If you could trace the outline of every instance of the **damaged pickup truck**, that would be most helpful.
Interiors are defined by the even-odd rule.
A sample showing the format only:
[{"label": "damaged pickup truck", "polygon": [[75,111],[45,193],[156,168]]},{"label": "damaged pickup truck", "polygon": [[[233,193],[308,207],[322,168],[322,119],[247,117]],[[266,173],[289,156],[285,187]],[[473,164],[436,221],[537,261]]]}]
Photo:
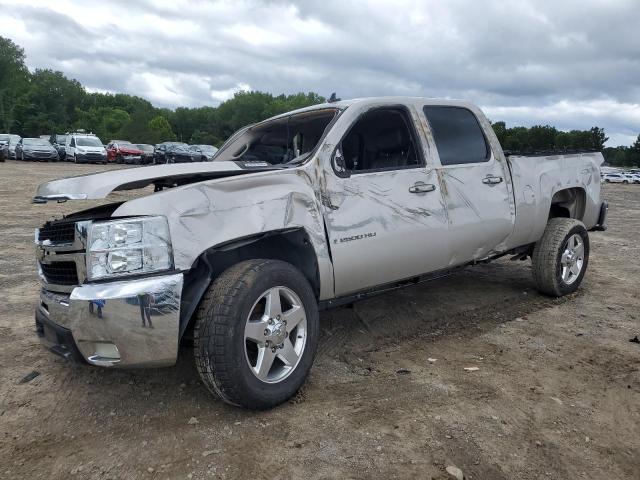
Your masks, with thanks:
[{"label": "damaged pickup truck", "polygon": [[193,339],[197,369],[206,387],[228,403],[253,409],[270,408],[290,398],[304,382],[312,364],[319,336],[319,311],[380,292],[443,276],[461,267],[510,255],[521,260],[531,257],[534,283],[542,293],[558,297],[575,291],[583,280],[589,259],[589,230],[604,230],[607,204],[600,199],[600,152],[536,156],[505,156],[488,120],[477,107],[465,102],[410,98],[375,98],[333,102],[290,112],[244,128],[229,138],[210,163],[175,164],[112,171],[51,181],[39,186],[34,202],[101,199],[112,192],[155,186],[153,193],[123,202],[106,204],[47,222],[35,232],[38,268],[43,286],[36,312],[37,334],[52,353],[102,367],[153,367],[174,365],[181,340]]}]

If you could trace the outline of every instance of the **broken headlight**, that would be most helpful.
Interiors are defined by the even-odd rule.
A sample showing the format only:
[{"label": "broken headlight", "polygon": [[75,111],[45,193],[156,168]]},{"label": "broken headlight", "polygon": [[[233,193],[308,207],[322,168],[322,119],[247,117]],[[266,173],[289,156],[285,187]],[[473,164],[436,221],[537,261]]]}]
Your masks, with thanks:
[{"label": "broken headlight", "polygon": [[91,223],[88,234],[87,259],[87,279],[92,280],[169,270],[173,269],[173,256],[167,219],[161,215],[157,217],[142,217],[131,219]]}]

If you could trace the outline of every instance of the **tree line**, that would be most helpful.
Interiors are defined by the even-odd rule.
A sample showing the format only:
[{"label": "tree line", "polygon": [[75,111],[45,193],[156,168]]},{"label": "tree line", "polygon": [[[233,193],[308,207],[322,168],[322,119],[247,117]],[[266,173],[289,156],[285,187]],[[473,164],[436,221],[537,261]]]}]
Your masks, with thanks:
[{"label": "tree line", "polygon": [[[174,110],[156,107],[141,97],[124,94],[88,93],[77,80],[67,78],[62,72],[37,68],[32,74],[26,67],[24,50],[9,39],[0,36],[0,133],[15,133],[27,137],[66,132],[81,128],[94,133],[104,141],[119,138],[134,142],[155,144],[164,141],[177,140],[194,144],[210,144],[218,146],[238,128],[290,110],[324,102],[325,98],[313,92],[279,96],[257,91],[236,93],[234,97],[215,107],[206,106],[194,108],[179,107]],[[504,122],[495,122],[493,127],[504,149],[514,151],[575,150],[593,149],[602,151],[610,165],[640,165],[640,135],[632,147],[604,147],[607,138],[602,128],[594,127],[587,131],[575,130],[566,133],[550,126],[518,127],[507,128]]]}]

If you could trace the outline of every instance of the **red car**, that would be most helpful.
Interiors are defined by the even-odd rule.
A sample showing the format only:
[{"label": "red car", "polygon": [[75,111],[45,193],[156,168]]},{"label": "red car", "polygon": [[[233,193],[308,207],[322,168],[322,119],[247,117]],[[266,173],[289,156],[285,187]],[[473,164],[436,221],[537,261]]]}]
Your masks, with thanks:
[{"label": "red car", "polygon": [[130,142],[129,141],[113,140],[109,142],[106,148],[107,152],[107,161],[110,162],[130,164],[138,164],[142,163],[142,159],[144,152]]}]

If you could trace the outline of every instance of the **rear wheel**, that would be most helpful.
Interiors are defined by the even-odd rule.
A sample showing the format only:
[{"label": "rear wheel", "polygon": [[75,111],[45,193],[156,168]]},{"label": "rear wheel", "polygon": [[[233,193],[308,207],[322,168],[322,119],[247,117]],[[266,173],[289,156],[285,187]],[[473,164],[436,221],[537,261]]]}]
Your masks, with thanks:
[{"label": "rear wheel", "polygon": [[576,291],[581,283],[587,269],[589,257],[589,240],[587,231],[581,221],[568,218],[551,218],[548,222],[542,238],[535,245],[532,257],[533,276],[538,290],[546,294],[559,297]]},{"label": "rear wheel", "polygon": [[622,183],[626,185],[626,184],[630,183],[626,180],[623,180]]},{"label": "rear wheel", "polygon": [[230,404],[251,409],[267,409],[282,403],[294,395],[304,382],[312,364],[318,340],[318,317],[317,302],[311,286],[301,272],[288,263],[276,260],[248,260],[231,267],[215,280],[203,298],[197,316],[194,334],[194,347],[197,370],[208,389]]}]

